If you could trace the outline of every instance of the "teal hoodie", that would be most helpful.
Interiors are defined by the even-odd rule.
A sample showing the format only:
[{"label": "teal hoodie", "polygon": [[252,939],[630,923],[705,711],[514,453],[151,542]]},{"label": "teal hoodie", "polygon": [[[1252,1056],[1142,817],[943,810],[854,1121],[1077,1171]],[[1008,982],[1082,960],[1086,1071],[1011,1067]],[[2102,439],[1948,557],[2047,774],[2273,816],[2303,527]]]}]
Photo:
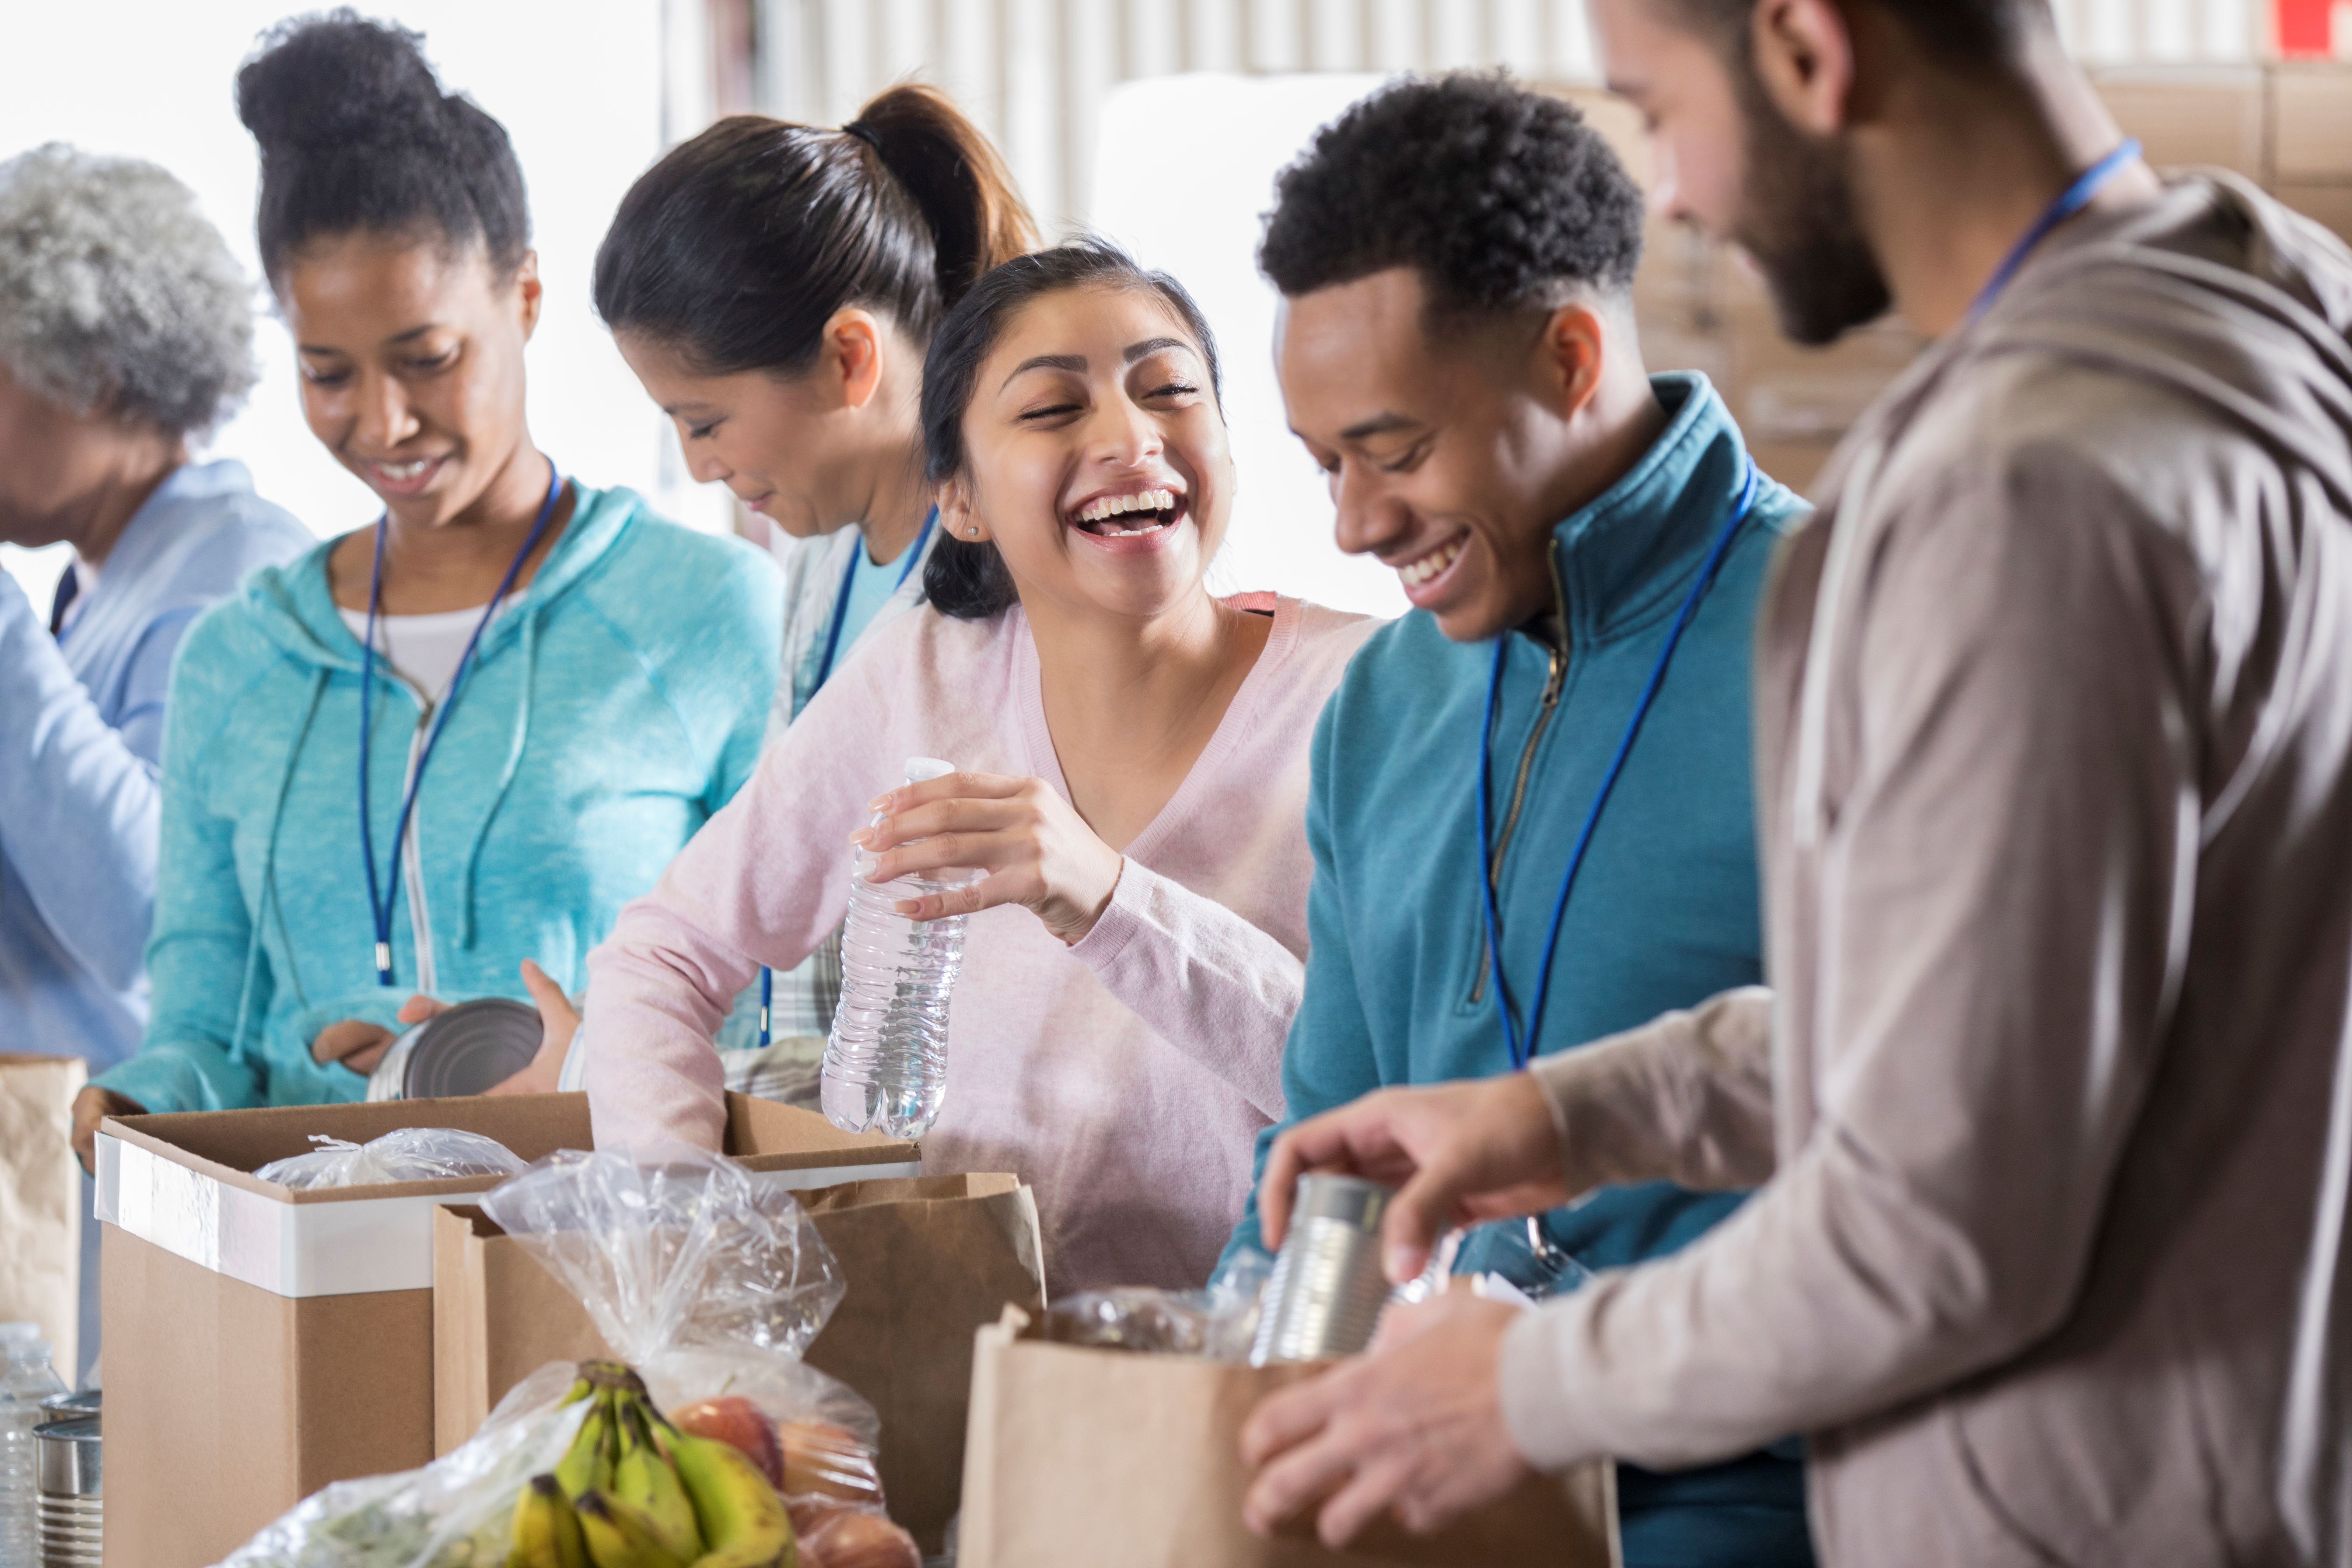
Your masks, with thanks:
[{"label": "teal hoodie", "polygon": [[[1481,892],[1476,765],[1496,644],[1454,644],[1428,613],[1413,611],[1368,639],[1321,716],[1313,743],[1307,833],[1315,861],[1304,997],[1283,1060],[1287,1125],[1385,1087],[1494,1076],[1511,1067],[1487,976]],[[1776,541],[1805,510],[1801,499],[1768,479],[1685,634],[1595,832],[1561,923],[1549,993],[1534,1033],[1538,1055],[1569,1049],[1734,987],[1761,983],[1760,895],[1751,783],[1750,663],[1753,614]],[[1568,648],[1554,695],[1552,650],[1531,634],[1509,633],[1492,747],[1493,819],[1500,835],[1525,762],[1524,803],[1505,845],[1497,887],[1504,969],[1516,1005],[1528,1005],[1567,858],[1697,571],[1738,504],[1748,468],[1743,441],[1703,375],[1654,377],[1670,422],[1648,453],[1606,493],[1555,527],[1552,555],[1565,612]],[[1675,1478],[1622,1472],[1627,1563],[1807,1563],[1800,1466],[1763,1456]],[[1741,1199],[1654,1184],[1605,1191],[1547,1221],[1553,1237],[1588,1267],[1603,1268],[1672,1251],[1729,1213]],[[1257,1243],[1255,1195],[1234,1240]],[[1278,1127],[1260,1136],[1262,1163]]]},{"label": "teal hoodie", "polygon": [[[262,571],[192,627],[178,657],[168,709],[155,924],[147,952],[153,1009],[141,1052],[93,1080],[162,1112],[362,1099],[366,1079],[309,1054],[318,1030],[345,1017],[394,1026],[396,1009],[419,985],[421,930],[440,997],[525,996],[517,968],[530,957],[571,991],[585,984],[584,955],[605,935],[623,903],[649,890],[672,858],[751,773],[779,670],[781,595],[774,567],[759,550],[661,521],[635,492],[576,488],[573,515],[520,601],[487,629],[423,778],[410,824],[414,847],[394,874],[394,986],[378,984],[357,814],[362,648],[331,602],[323,544],[293,564]],[[379,667],[369,790],[376,855],[387,858],[424,701]]]}]

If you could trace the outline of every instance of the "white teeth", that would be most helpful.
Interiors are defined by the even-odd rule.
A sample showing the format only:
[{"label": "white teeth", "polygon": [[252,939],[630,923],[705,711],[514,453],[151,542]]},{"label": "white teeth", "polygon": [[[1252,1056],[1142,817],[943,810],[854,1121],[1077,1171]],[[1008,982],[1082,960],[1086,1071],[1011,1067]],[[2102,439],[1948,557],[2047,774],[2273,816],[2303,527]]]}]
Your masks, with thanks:
[{"label": "white teeth", "polygon": [[1177,500],[1171,490],[1159,489],[1129,495],[1101,497],[1088,503],[1078,511],[1077,520],[1082,522],[1095,522],[1129,511],[1173,510]]},{"label": "white teeth", "polygon": [[428,466],[428,459],[418,459],[403,463],[380,463],[375,466],[386,478],[397,481],[414,479]]},{"label": "white teeth", "polygon": [[1464,546],[1464,541],[1456,539],[1439,550],[1398,568],[1399,576],[1406,586],[1415,586],[1438,575],[1449,567],[1459,555]]}]

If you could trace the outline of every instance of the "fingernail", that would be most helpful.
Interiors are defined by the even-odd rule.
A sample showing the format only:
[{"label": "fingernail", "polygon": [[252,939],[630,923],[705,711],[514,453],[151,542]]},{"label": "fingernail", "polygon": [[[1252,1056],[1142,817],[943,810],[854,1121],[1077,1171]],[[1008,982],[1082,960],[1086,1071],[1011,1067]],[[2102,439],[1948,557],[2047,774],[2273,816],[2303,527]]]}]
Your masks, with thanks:
[{"label": "fingernail", "polygon": [[1402,1285],[1412,1281],[1419,1272],[1411,1268],[1411,1257],[1404,1248],[1391,1248],[1384,1258],[1384,1272],[1392,1285]]},{"label": "fingernail", "polygon": [[849,835],[848,842],[854,846],[864,847],[870,842],[873,831],[869,828],[861,828]]},{"label": "fingernail", "polygon": [[890,794],[885,794],[875,798],[867,803],[866,810],[869,814],[883,811],[887,807],[892,797]]},{"label": "fingernail", "polygon": [[899,900],[893,903],[893,910],[898,914],[911,916],[917,913],[921,906],[919,900]]}]

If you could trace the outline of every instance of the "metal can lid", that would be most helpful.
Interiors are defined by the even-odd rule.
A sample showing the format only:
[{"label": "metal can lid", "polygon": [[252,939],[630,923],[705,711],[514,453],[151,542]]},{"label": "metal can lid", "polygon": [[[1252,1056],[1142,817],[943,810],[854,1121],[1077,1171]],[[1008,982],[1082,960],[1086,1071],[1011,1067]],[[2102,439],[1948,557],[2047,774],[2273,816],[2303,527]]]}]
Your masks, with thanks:
[{"label": "metal can lid", "polygon": [[88,1388],[50,1396],[40,1401],[39,1405],[47,1421],[82,1416],[98,1417],[101,1411],[102,1389]]},{"label": "metal can lid", "polygon": [[1328,1173],[1307,1173],[1298,1179],[1294,1207],[1294,1223],[1315,1218],[1330,1219],[1369,1233],[1377,1231],[1393,1191],[1363,1178]]}]

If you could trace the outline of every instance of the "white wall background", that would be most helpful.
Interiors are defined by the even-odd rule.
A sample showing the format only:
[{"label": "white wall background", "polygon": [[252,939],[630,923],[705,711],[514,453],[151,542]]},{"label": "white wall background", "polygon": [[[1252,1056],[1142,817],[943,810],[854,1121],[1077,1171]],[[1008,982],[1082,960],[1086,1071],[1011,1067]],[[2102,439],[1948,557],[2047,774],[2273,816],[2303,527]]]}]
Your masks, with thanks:
[{"label": "white wall background", "polygon": [[[1320,476],[1286,427],[1269,355],[1275,299],[1253,264],[1261,216],[1272,204],[1272,180],[1319,125],[1395,71],[1504,66],[1528,79],[1589,83],[1597,70],[1581,0],[758,0],[756,79],[763,109],[789,119],[837,125],[882,86],[912,74],[946,87],[998,142],[1048,233],[1099,230],[1180,278],[1200,300],[1219,338],[1241,484],[1233,533],[1212,577],[1220,589],[1276,587],[1346,608],[1394,616],[1406,606],[1392,573],[1341,555],[1331,541],[1331,507]],[[2054,0],[2075,50],[2096,63],[2242,61],[2260,47],[2260,0]]]},{"label": "white wall background", "polygon": [[[471,92],[512,134],[529,182],[550,308],[530,360],[533,433],[558,461],[587,479],[644,489],[671,515],[709,529],[728,526],[727,497],[685,479],[672,437],[613,351],[586,299],[592,255],[622,192],[662,147],[707,123],[721,97],[712,51],[748,17],[758,48],[749,65],[761,107],[790,118],[837,124],[887,82],[919,74],[950,88],[999,142],[1049,230],[1098,227],[1181,278],[1201,299],[1221,339],[1243,489],[1234,542],[1217,571],[1223,586],[1276,586],[1349,607],[1392,614],[1403,601],[1389,574],[1340,556],[1329,542],[1329,506],[1318,476],[1284,427],[1268,358],[1273,301],[1251,258],[1274,175],[1318,125],[1391,71],[1500,64],[1531,79],[1588,80],[1593,67],[1581,0],[362,0],[362,9],[421,29],[446,85]],[[0,0],[0,158],[51,139],[157,161],[187,182],[250,268],[256,158],[231,105],[232,74],[258,33],[300,0]],[[290,343],[266,312],[257,335],[263,383],[210,450],[247,460],[261,488],[324,536],[366,521],[372,499],[310,439],[297,406]],[[2097,61],[2242,60],[2261,48],[2260,0],[2055,0],[2071,41]],[[45,605],[63,552],[0,550],[0,561]]]},{"label": "white wall background", "polygon": [[[647,402],[593,317],[587,296],[593,254],[622,193],[662,146],[661,0],[376,0],[362,8],[420,30],[447,87],[467,91],[509,128],[528,181],[548,309],[529,356],[530,416],[535,437],[560,465],[595,484],[625,483],[655,492],[673,516],[690,510],[705,526],[724,526],[725,510],[682,483],[667,425]],[[258,161],[233,107],[233,75],[261,29],[301,6],[285,0],[110,0],[107,5],[0,0],[0,158],[51,140],[159,162],[188,184],[249,270],[258,277],[251,224]],[[263,378],[243,413],[216,435],[207,454],[237,457],[254,470],[257,488],[325,536],[364,523],[377,510],[369,492],[314,442],[299,413],[291,342],[257,285],[263,313],[256,335]],[[44,607],[65,555],[58,547],[36,553],[0,549],[4,563]]]}]

